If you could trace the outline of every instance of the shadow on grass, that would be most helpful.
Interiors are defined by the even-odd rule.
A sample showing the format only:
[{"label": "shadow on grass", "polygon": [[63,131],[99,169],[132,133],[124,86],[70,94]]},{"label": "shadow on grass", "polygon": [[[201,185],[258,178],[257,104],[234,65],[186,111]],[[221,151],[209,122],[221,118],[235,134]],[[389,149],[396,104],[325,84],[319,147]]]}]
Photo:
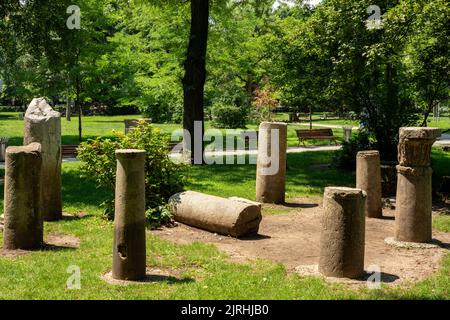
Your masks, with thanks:
[{"label": "shadow on grass", "polygon": [[73,251],[77,249],[76,247],[64,246],[60,245],[56,245],[52,244],[44,243],[43,247],[39,250],[44,251]]}]

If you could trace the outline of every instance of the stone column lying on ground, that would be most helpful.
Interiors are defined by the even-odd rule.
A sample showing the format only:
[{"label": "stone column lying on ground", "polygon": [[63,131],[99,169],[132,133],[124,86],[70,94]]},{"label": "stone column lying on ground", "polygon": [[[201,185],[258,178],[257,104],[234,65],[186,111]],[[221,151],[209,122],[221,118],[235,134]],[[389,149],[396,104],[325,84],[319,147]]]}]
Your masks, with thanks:
[{"label": "stone column lying on ground", "polygon": [[41,192],[42,196],[42,213],[44,220],[49,221],[58,220],[62,218],[61,179],[61,114],[53,110],[44,98],[36,98],[30,104],[26,112],[24,120],[24,145],[36,142],[41,144],[42,155],[41,184],[42,188]]},{"label": "stone column lying on ground", "polygon": [[42,160],[40,143],[33,143],[29,145],[21,147],[9,147],[6,151],[5,174],[4,207],[4,243],[3,248],[9,250],[14,250],[19,249],[28,250],[37,249],[41,247],[43,243],[43,221],[41,213],[41,203],[40,186]]},{"label": "stone column lying on ground", "polygon": [[324,193],[322,227],[320,245],[319,271],[326,276],[335,277],[358,278],[362,276],[364,272],[365,225],[365,215],[364,211],[365,201],[365,192],[359,189],[340,187],[326,187]]},{"label": "stone column lying on ground", "polygon": [[356,188],[360,189],[366,192],[367,198],[366,196],[365,213],[368,218],[381,218],[382,216],[381,182],[380,156],[379,151],[373,150],[371,151],[362,151],[357,153],[356,172]]},{"label": "stone column lying on ground", "polygon": [[287,124],[276,122],[262,122],[259,128],[258,154],[257,163],[256,190],[256,200],[263,203],[272,203],[281,204],[285,202],[286,159],[287,143]]},{"label": "stone column lying on ground", "polygon": [[251,203],[247,203],[241,200],[232,200],[191,191],[174,194],[170,199],[169,202],[175,220],[185,224],[212,232],[224,235],[229,235],[235,237],[241,237],[247,235],[257,234],[259,229],[259,225],[262,219],[260,207],[256,204]]},{"label": "stone column lying on ground", "polygon": [[146,226],[145,213],[145,158],[146,152],[143,150],[116,150],[117,165],[115,199],[114,237],[113,252],[113,262],[112,275],[114,279],[125,280],[139,280],[144,278],[146,274],[146,247],[145,230]]},{"label": "stone column lying on ground", "polygon": [[399,164],[397,168],[398,175],[396,205],[395,238],[398,241],[422,243],[432,241],[432,170],[430,166],[431,158],[431,147],[441,133],[440,129],[434,128],[410,127],[400,128],[398,151],[398,156]]}]

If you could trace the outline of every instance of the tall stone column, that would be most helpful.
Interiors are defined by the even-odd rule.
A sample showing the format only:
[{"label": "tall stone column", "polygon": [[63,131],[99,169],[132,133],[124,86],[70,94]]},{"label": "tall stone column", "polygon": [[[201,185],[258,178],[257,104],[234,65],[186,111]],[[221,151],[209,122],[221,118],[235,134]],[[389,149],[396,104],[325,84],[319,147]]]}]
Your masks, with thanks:
[{"label": "tall stone column", "polygon": [[366,192],[367,195],[365,205],[365,213],[368,218],[382,218],[381,180],[380,155],[378,151],[372,150],[374,151],[362,151],[357,153],[356,170],[356,188],[360,189]]},{"label": "tall stone column", "polygon": [[361,277],[364,272],[365,225],[365,215],[364,211],[365,201],[365,195],[364,191],[357,189],[341,187],[326,187],[324,193],[322,227],[320,245],[319,271],[326,276],[336,277],[357,278]]},{"label": "tall stone column", "polygon": [[262,122],[259,128],[258,155],[257,162],[256,193],[256,200],[265,203],[273,203],[280,204],[285,202],[286,159],[287,143],[287,124],[276,122]]},{"label": "tall stone column", "polygon": [[24,146],[35,142],[41,144],[42,156],[41,184],[42,206],[42,213],[44,220],[49,221],[58,220],[62,218],[61,181],[61,114],[53,110],[44,98],[35,98],[29,105],[24,118]]},{"label": "tall stone column", "polygon": [[146,245],[145,230],[146,226],[145,215],[145,158],[146,152],[143,150],[116,150],[117,166],[116,180],[115,201],[114,235],[113,254],[113,262],[112,275],[114,279],[125,280],[139,280],[144,278],[146,273]]},{"label": "tall stone column", "polygon": [[395,239],[398,241],[422,243],[432,241],[432,170],[430,166],[431,154],[432,145],[441,133],[440,129],[433,128],[411,127],[400,128],[398,151],[398,156],[399,164],[397,168],[398,177],[397,188],[395,222]]},{"label": "tall stone column", "polygon": [[43,243],[43,222],[40,209],[40,189],[41,167],[42,161],[40,144],[34,143],[27,146],[19,147],[9,147],[6,151],[5,174],[4,207],[4,249],[11,250],[22,249],[26,250],[37,249],[41,247]]}]

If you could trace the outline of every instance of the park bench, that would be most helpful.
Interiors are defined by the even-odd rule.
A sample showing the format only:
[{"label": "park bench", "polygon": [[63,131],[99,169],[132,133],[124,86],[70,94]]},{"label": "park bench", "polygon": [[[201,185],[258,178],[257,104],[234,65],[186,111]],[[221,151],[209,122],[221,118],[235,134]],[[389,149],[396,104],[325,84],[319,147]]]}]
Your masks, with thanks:
[{"label": "park bench", "polygon": [[77,149],[80,146],[78,145],[62,145],[62,158],[76,158],[77,154],[78,154]]},{"label": "park bench", "polygon": [[332,141],[337,145],[336,138],[337,137],[333,136],[333,132],[332,129],[317,129],[307,130],[297,129],[296,132],[299,142],[299,147],[302,142],[304,146],[305,144],[305,140],[328,140]]}]

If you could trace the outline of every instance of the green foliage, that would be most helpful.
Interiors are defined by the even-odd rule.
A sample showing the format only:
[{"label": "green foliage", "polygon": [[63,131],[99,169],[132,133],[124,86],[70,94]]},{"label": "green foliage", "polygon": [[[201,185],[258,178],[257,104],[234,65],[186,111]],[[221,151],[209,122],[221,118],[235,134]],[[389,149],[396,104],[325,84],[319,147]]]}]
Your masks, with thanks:
[{"label": "green foliage", "polygon": [[184,165],[175,163],[170,160],[168,156],[168,140],[166,135],[161,133],[159,129],[145,123],[140,123],[137,128],[126,135],[116,133],[114,138],[97,138],[81,144],[78,155],[83,164],[81,168],[84,177],[94,180],[98,186],[110,190],[110,197],[102,204],[105,209],[105,214],[108,219],[112,219],[114,215],[114,196],[116,169],[115,149],[137,149],[146,150],[146,173],[145,180],[146,188],[145,192],[146,196],[147,220],[151,227],[155,227],[161,224],[167,224],[170,220],[169,215],[165,206],[170,196],[182,190],[184,185]]},{"label": "green foliage", "polygon": [[350,170],[355,170],[356,164],[356,156],[359,151],[370,150],[375,149],[376,145],[374,141],[366,131],[359,131],[358,134],[352,137],[349,142],[343,142],[342,149],[334,154],[333,161],[338,167]]},{"label": "green foliage", "polygon": [[246,113],[244,109],[233,105],[229,105],[221,103],[216,103],[212,109],[213,121],[213,125],[218,128],[234,129],[241,128],[246,128]]}]

